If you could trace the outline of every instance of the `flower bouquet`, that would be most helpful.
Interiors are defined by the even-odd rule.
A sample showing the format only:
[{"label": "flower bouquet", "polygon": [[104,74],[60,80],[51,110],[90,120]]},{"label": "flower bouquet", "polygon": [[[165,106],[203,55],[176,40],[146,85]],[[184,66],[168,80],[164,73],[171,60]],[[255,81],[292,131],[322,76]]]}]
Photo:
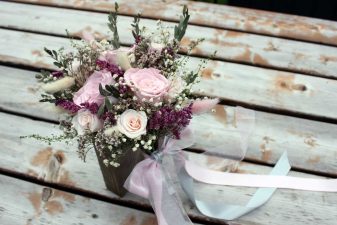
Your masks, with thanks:
[{"label": "flower bouquet", "polygon": [[[115,11],[108,16],[108,26],[112,32],[112,39],[96,41],[90,33],[84,33],[84,40],[80,41],[71,40],[72,47],[76,50],[69,52],[62,48],[57,51],[45,48],[45,52],[54,60],[54,65],[60,69],[54,72],[42,71],[36,76],[44,91],[41,102],[50,102],[63,109],[68,113],[68,118],[59,122],[64,133],[60,136],[49,138],[34,135],[35,138],[48,141],[77,139],[78,145],[78,152],[81,159],[85,160],[87,151],[94,147],[106,186],[111,191],[120,196],[124,195],[126,191],[123,186],[127,178],[137,163],[157,151],[165,136],[180,140],[181,131],[188,126],[193,114],[202,110],[197,106],[201,100],[197,100],[191,94],[191,86],[199,81],[199,73],[205,64],[205,60],[201,61],[196,71],[188,71],[185,67],[188,57],[179,55],[180,43],[185,33],[189,18],[188,10],[185,6],[180,21],[171,31],[158,20],[156,31],[150,32],[144,27],[140,27],[139,15],[135,17],[132,25],[132,33],[135,43],[130,47],[121,47],[118,34],[117,21],[118,6],[116,3]],[[191,51],[201,40],[195,40],[186,51]],[[216,104],[218,100],[208,100],[209,108]]]}]

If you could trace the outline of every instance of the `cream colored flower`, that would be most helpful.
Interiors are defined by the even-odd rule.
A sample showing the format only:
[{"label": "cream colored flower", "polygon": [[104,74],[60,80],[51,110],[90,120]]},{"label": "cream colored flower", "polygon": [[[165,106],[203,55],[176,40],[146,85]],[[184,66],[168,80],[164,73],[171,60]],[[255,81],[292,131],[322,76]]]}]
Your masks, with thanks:
[{"label": "cream colored flower", "polygon": [[130,68],[131,68],[129,56],[128,58],[128,52],[126,51],[124,51],[120,50],[122,51],[117,51],[117,64],[125,71]]},{"label": "cream colored flower", "polygon": [[89,110],[85,109],[82,109],[78,111],[78,113],[73,118],[72,122],[73,126],[76,130],[79,135],[83,135],[85,132],[85,130],[89,130],[89,131],[93,132],[97,131],[103,127],[103,123],[102,122],[97,116],[97,115],[91,113]]},{"label": "cream colored flower", "polygon": [[42,89],[46,92],[52,94],[57,92],[60,91],[67,89],[71,87],[75,84],[75,78],[67,76],[67,77],[62,78],[52,82],[47,83],[43,85],[42,84]]},{"label": "cream colored flower", "polygon": [[105,51],[99,56],[99,60],[107,61],[108,62],[112,64],[118,65],[125,71],[131,67],[130,61],[129,54],[132,54],[132,49],[118,49],[116,50],[109,50]]},{"label": "cream colored flower", "polygon": [[117,121],[117,126],[120,132],[124,134],[128,137],[133,139],[138,137],[141,135],[146,133],[147,117],[145,113],[146,112],[140,111],[140,112],[130,109],[129,109],[120,115],[120,116]]},{"label": "cream colored flower", "polygon": [[158,43],[152,42],[150,45],[152,49],[154,49],[158,51],[162,51],[162,49],[166,46],[160,43]]},{"label": "cream colored flower", "polygon": [[117,126],[112,126],[114,127],[110,127],[106,129],[105,128],[104,134],[108,136],[112,135],[114,132],[119,132],[119,130]]},{"label": "cream colored flower", "polygon": [[168,92],[168,98],[172,100],[173,99],[177,97],[185,88],[186,87],[186,83],[181,77],[177,76],[172,79],[170,85]]}]

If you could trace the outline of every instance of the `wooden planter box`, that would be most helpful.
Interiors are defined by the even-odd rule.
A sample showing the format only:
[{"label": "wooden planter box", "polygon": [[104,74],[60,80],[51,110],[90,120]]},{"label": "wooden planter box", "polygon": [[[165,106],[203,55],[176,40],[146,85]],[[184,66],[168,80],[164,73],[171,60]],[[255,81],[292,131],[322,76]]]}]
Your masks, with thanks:
[{"label": "wooden planter box", "polygon": [[124,155],[121,156],[119,161],[118,161],[120,165],[119,167],[107,166],[103,163],[103,158],[101,157],[99,152],[98,152],[95,147],[95,150],[102,173],[106,187],[109,190],[121,197],[125,195],[127,191],[123,186],[127,178],[137,163],[143,160],[144,158],[142,151],[138,150],[137,151],[127,150]]}]

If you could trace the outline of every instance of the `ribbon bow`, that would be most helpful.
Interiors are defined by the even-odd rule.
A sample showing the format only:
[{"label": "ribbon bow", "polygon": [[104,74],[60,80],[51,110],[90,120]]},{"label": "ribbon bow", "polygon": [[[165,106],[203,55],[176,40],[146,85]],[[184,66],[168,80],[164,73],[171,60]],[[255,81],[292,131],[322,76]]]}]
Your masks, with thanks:
[{"label": "ribbon bow", "polygon": [[[198,208],[200,212],[207,216],[219,219],[228,220],[232,220],[244,215],[261,206],[267,202],[276,190],[276,188],[289,188],[293,189],[317,191],[337,192],[337,179],[318,179],[291,177],[284,176],[290,171],[290,165],[285,151],[269,175],[260,175],[227,173],[205,169],[193,163],[187,159],[182,150],[191,146],[194,144],[194,139],[191,129],[187,128],[181,132],[181,139],[178,140],[165,137],[160,148],[149,157],[137,164],[125,182],[124,187],[131,192],[142,197],[149,199],[157,217],[159,225],[189,225],[193,224],[184,209],[177,193],[176,185],[174,181],[177,180],[193,204]],[[194,192],[194,180],[209,184],[254,187],[259,187],[245,206],[215,202],[200,199]],[[254,129],[255,119],[254,111],[238,107],[237,106],[235,114],[235,128],[240,135],[239,147],[234,151],[240,151],[244,154],[247,148],[248,139]],[[219,154],[220,152],[213,149],[206,151],[212,153]],[[231,153],[225,152],[225,155],[233,157],[236,153]],[[221,148],[221,152],[228,150]]]},{"label": "ribbon bow", "polygon": [[128,191],[145,198],[149,199],[157,217],[158,223],[161,225],[177,224],[175,225],[189,225],[193,224],[184,210],[180,199],[178,195],[167,166],[164,161],[165,156],[174,156],[175,161],[184,159],[183,153],[181,149],[189,147],[194,143],[193,137],[191,132],[189,129],[185,129],[181,134],[183,138],[179,140],[166,137],[164,138],[163,143],[160,148],[149,157],[137,164],[126,181],[124,186]]}]

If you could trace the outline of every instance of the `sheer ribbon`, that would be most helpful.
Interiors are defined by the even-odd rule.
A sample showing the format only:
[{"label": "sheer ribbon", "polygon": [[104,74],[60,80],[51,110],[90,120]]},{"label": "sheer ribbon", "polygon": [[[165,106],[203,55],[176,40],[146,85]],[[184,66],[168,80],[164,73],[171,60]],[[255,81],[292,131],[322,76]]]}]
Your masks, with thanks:
[{"label": "sheer ribbon", "polygon": [[[289,172],[290,168],[286,152],[281,157],[269,175],[253,175],[222,172],[206,169],[195,164],[188,160],[182,151],[182,149],[190,147],[194,144],[194,139],[192,130],[187,128],[182,132],[180,140],[165,137],[161,146],[152,156],[137,164],[125,183],[125,188],[135,194],[143,197],[149,199],[157,217],[159,225],[185,225],[192,224],[183,207],[177,191],[179,183],[193,204],[198,208],[200,212],[207,216],[219,219],[232,220],[244,215],[261,206],[268,201],[277,188],[286,188],[306,190],[337,192],[337,179],[324,180],[304,178],[290,177],[285,176]],[[213,202],[201,199],[194,193],[194,180],[209,184],[254,187],[259,187],[246,205],[239,205]],[[242,153],[246,152],[248,139],[254,128],[254,112],[237,106],[235,114],[235,118],[236,122],[234,127],[239,134],[240,140],[238,150]],[[220,149],[212,147],[208,152],[218,154]],[[234,154],[224,154],[229,155],[232,159]],[[222,147],[222,151],[227,150],[226,147]]]}]

